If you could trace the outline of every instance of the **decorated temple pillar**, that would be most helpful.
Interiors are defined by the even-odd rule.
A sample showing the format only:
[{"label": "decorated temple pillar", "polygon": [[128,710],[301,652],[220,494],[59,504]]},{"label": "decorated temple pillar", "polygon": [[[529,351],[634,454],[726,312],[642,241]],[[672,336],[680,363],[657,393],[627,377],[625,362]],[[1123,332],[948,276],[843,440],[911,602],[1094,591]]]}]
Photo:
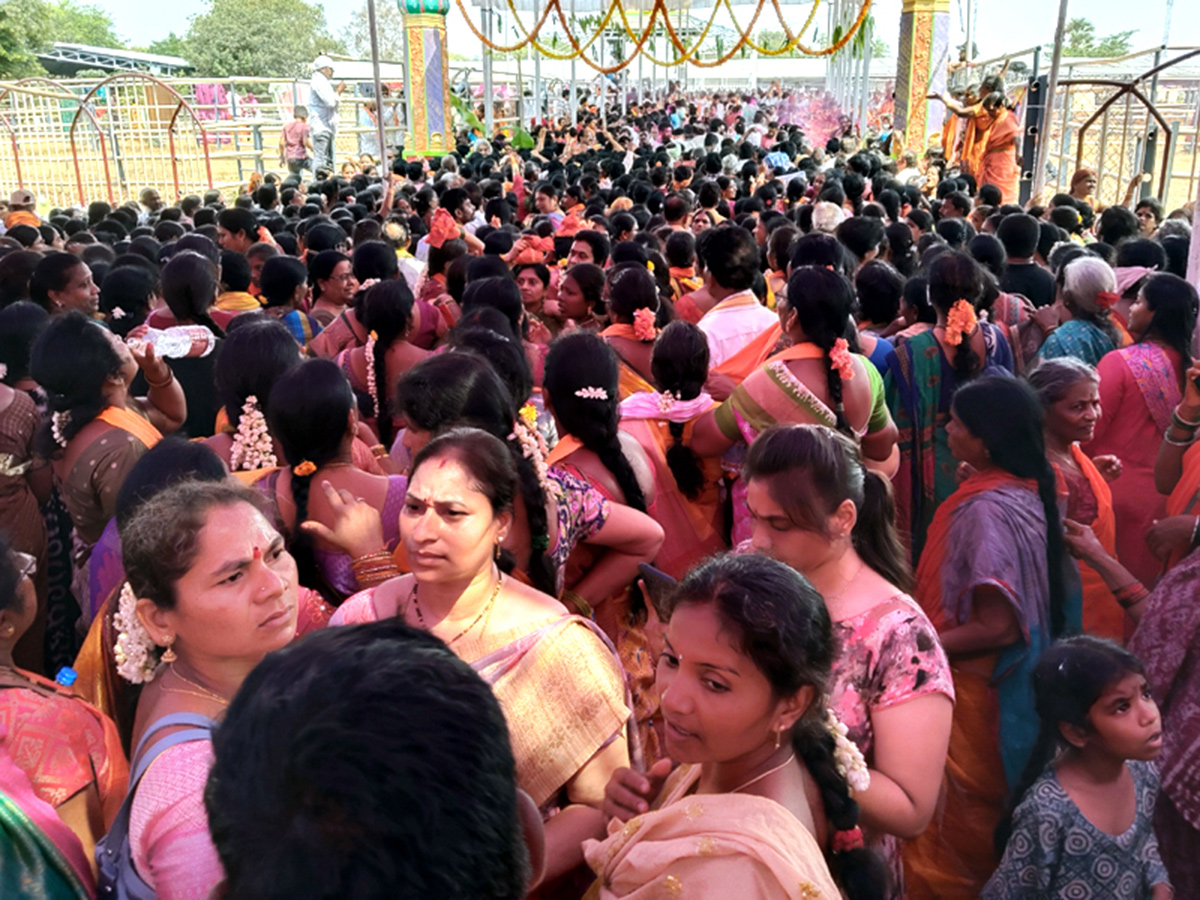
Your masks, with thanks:
[{"label": "decorated temple pillar", "polygon": [[403,15],[406,64],[406,92],[408,99],[408,132],[405,143],[405,154],[426,155],[442,155],[455,149],[450,101],[450,77],[447,45],[446,16],[449,10],[449,0],[396,0]]},{"label": "decorated temple pillar", "polygon": [[925,149],[930,135],[941,130],[946,109],[940,101],[928,101],[927,94],[944,92],[946,88],[950,30],[949,0],[903,0],[897,61],[894,128],[904,136],[903,148],[920,153]]}]

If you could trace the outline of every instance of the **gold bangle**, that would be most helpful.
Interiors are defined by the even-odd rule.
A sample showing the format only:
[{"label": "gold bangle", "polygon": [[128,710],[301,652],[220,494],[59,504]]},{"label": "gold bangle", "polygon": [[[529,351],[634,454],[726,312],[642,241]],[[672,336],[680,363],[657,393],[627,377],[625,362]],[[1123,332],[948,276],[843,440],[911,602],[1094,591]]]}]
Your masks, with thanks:
[{"label": "gold bangle", "polygon": [[145,376],[145,379],[148,389],[162,388],[171,384],[175,379],[174,372],[168,366],[168,377],[166,380],[159,382],[151,382],[149,378]]}]

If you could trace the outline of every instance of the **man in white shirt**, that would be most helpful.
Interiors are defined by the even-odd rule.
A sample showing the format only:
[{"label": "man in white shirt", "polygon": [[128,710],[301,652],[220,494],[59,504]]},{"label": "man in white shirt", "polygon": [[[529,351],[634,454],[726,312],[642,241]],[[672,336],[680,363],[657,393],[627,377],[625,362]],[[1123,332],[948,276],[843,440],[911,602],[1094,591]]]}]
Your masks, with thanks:
[{"label": "man in white shirt", "polygon": [[333,62],[329,56],[322,54],[315,59],[312,65],[314,71],[310,81],[309,119],[310,133],[313,149],[313,172],[324,170],[331,172],[335,169],[335,145],[338,107],[340,102],[340,94],[345,88],[345,83],[339,83],[336,87],[332,84]]},{"label": "man in white shirt", "polygon": [[698,327],[705,333],[710,351],[710,369],[717,367],[777,321],[776,315],[760,303],[751,289],[759,270],[759,249],[752,234],[744,228],[735,226],[709,230],[702,245],[705,264],[705,287],[711,297],[718,302],[701,317]]}]

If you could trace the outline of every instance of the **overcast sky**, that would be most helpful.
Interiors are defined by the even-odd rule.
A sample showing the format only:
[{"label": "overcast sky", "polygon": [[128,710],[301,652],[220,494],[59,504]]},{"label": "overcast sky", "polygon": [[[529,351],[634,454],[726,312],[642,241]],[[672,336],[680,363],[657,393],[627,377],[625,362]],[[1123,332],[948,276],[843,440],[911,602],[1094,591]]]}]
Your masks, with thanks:
[{"label": "overcast sky", "polygon": [[[977,0],[976,44],[981,54],[988,57],[1029,47],[1040,41],[1052,42],[1058,7],[1052,0]],[[164,5],[161,0],[109,0],[101,5],[112,15],[118,33],[135,45],[145,45],[173,31],[181,34],[187,30],[189,17],[205,9],[204,0],[178,0]],[[1098,36],[1137,27],[1132,39],[1134,50],[1151,48],[1161,41],[1167,0],[1143,0],[1136,5],[1141,14],[1135,18],[1129,15],[1133,5],[1126,0],[1074,0],[1069,15],[1085,16],[1095,23]],[[1171,31],[1171,46],[1200,46],[1200,15],[1195,14],[1194,0],[1175,0]],[[894,52],[900,12],[900,0],[876,0],[874,12],[879,33]],[[469,32],[455,4],[449,16],[450,52],[467,56],[478,43]],[[320,0],[332,31],[341,30],[346,12],[357,0]],[[961,14],[965,0],[951,0],[952,36],[956,44],[963,41]],[[797,10],[796,26],[803,21]],[[767,21],[769,9],[760,21]]]}]

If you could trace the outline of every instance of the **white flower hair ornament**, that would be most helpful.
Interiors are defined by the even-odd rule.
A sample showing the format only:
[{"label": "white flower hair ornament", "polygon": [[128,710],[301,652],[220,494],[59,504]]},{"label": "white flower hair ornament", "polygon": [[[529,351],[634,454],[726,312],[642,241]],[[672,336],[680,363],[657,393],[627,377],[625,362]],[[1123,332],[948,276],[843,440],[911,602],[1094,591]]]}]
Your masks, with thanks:
[{"label": "white flower hair ornament", "polygon": [[279,464],[274,452],[274,445],[268,430],[266,421],[255,395],[249,395],[243,405],[238,426],[234,436],[230,456],[230,467],[232,471],[250,471],[263,468],[273,468]]},{"label": "white flower hair ornament", "polygon": [[68,444],[68,440],[63,433],[71,421],[71,416],[69,411],[60,411],[52,414],[51,419],[51,430],[54,441],[61,447],[65,448]]},{"label": "white flower hair ornament", "polygon": [[575,391],[574,396],[585,399],[605,401],[609,399],[609,395],[603,387],[593,386],[588,386]]},{"label": "white flower hair ornament", "polygon": [[870,784],[870,775],[865,759],[857,746],[848,736],[848,728],[837,716],[831,707],[827,706],[824,723],[825,728],[833,738],[835,743],[834,756],[835,767],[846,781],[853,793],[861,792],[867,790]]},{"label": "white flower hair ornament", "polygon": [[118,608],[113,618],[113,628],[118,633],[113,647],[117,673],[126,681],[136,684],[142,684],[153,680],[158,662],[158,647],[143,627],[136,613],[137,598],[127,580],[123,585],[119,597]]}]

